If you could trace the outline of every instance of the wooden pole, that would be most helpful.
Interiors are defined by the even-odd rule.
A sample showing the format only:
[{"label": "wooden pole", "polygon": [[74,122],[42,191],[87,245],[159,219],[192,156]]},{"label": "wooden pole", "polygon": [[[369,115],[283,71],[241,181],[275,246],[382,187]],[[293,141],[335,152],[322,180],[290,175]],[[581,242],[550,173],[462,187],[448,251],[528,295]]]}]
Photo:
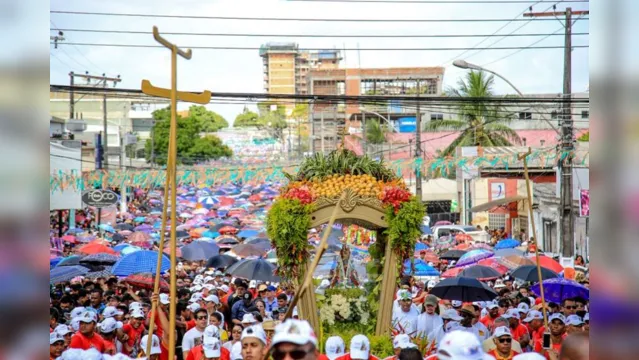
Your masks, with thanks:
[{"label": "wooden pole", "polygon": [[[531,222],[534,241],[538,241],[536,230],[536,227],[533,216],[532,197],[532,192],[530,184],[530,179],[528,169],[527,160],[527,156],[531,154],[531,148],[529,147],[526,153],[518,156],[519,160],[523,160],[524,168],[524,173],[526,182],[527,196],[528,205],[529,221]],[[542,302],[542,312],[544,320],[544,325],[547,332],[548,330],[548,319],[543,285],[541,268],[539,258],[539,250],[535,243],[536,264]]]}]

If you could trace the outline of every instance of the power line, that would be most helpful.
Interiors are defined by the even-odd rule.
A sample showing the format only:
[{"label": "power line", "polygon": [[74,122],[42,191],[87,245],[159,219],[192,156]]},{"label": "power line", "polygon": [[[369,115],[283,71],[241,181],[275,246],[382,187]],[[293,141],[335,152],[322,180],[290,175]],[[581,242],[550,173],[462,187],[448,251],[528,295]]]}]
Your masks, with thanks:
[{"label": "power line", "polygon": [[[475,1],[469,0],[287,0],[290,2],[303,2],[312,3],[314,2],[318,3],[322,2],[339,3],[371,3],[394,4],[441,4],[445,5],[466,4],[525,4],[530,3],[530,1],[522,0],[479,0]],[[588,3],[590,0],[566,0],[567,3]],[[556,1],[542,0],[536,3],[552,3]]]},{"label": "power line", "polygon": [[[74,46],[74,48],[87,62],[91,64],[98,70],[103,70],[100,72],[105,72],[104,69],[101,68],[94,63],[87,57],[80,50],[77,46]],[[62,31],[57,26],[51,19],[50,22],[53,26],[56,29],[51,29],[53,30]],[[67,54],[67,56],[71,57],[69,54],[64,51],[65,54]],[[76,60],[72,58],[74,61]],[[75,62],[79,64],[77,61]]]},{"label": "power line", "polygon": [[[212,33],[190,32],[162,32],[166,35],[183,36],[202,36],[225,37],[280,37],[303,38],[463,38],[486,37],[499,37],[503,36],[512,37],[530,37],[560,35],[555,33],[532,33],[503,35],[489,34],[388,34],[266,34],[244,33]],[[152,31],[119,30],[97,29],[54,29],[66,32],[99,33],[118,34],[152,35]],[[572,33],[576,36],[589,35],[588,31],[581,33]]]},{"label": "power line", "polygon": [[[451,51],[464,50],[468,48],[343,48],[337,50],[352,51]],[[110,47],[139,48],[164,48],[164,45],[130,44],[100,43],[58,43],[58,46],[66,45],[83,46]],[[221,46],[202,46],[196,45],[194,46],[182,46],[185,48],[205,50],[223,50],[254,51],[260,50],[260,47],[243,47]],[[535,49],[539,50],[546,49],[563,49],[565,46],[558,45],[556,46],[519,47],[475,48],[479,50],[522,50]],[[322,51],[330,48],[326,47],[324,48],[299,48],[298,51]],[[575,45],[571,48],[588,48],[590,45]]]},{"label": "power line", "polygon": [[[495,18],[479,19],[475,18],[465,19],[359,19],[337,18],[289,18],[267,17],[238,17],[216,16],[194,15],[153,14],[131,13],[86,12],[76,11],[63,11],[51,10],[50,13],[76,15],[108,16],[131,17],[156,18],[199,19],[218,20],[251,21],[288,21],[311,22],[405,22],[520,22],[529,21],[529,19],[501,19]],[[554,21],[554,19],[536,18],[535,21]]]}]

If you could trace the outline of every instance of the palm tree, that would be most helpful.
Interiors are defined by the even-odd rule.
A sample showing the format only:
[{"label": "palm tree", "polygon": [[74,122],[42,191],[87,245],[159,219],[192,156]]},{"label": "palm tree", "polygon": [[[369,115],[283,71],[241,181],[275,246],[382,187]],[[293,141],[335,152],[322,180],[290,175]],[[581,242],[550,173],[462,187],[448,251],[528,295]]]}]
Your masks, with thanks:
[{"label": "palm tree", "polygon": [[385,127],[380,124],[379,122],[375,121],[371,121],[367,123],[365,135],[368,142],[372,144],[381,144],[385,142],[385,135],[386,131]]},{"label": "palm tree", "polygon": [[[458,119],[429,121],[425,130],[451,130],[460,132],[459,136],[446,148],[441,151],[440,157],[447,157],[455,154],[455,149],[460,146],[509,146],[515,143],[522,143],[517,133],[508,126],[513,119],[512,115],[508,115],[505,110],[499,104],[489,101],[464,101],[456,105]],[[446,92],[449,97],[470,98],[487,98],[495,96],[492,91],[494,80],[492,75],[488,76],[483,72],[470,71],[464,79],[458,79],[457,88],[449,88]]]}]

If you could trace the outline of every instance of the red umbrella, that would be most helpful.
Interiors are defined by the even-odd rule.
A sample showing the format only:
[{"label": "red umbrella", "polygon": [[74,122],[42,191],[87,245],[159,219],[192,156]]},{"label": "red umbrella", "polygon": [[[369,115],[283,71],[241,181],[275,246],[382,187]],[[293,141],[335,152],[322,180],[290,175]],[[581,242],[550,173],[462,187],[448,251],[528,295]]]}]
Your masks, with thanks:
[{"label": "red umbrella", "polygon": [[506,273],[511,270],[509,268],[503,265],[498,262],[498,259],[493,257],[494,258],[491,258],[483,259],[477,262],[477,265],[481,265],[493,268],[497,271],[502,275]]},{"label": "red umbrella", "polygon": [[462,243],[455,246],[454,249],[459,250],[468,250],[470,248],[470,244],[466,243]]},{"label": "red umbrella", "polygon": [[434,225],[434,226],[447,225],[452,225],[452,222],[443,220],[441,221],[437,221]]},{"label": "red umbrella", "polygon": [[261,196],[257,194],[256,194],[249,196],[248,200],[254,203],[259,203],[257,202],[261,201]]},{"label": "red umbrella", "polygon": [[234,234],[238,232],[238,229],[234,227],[230,226],[225,226],[219,229],[219,231],[220,234]]},{"label": "red umbrella", "polygon": [[66,235],[61,238],[64,242],[75,244],[77,243],[75,236],[71,235]]},{"label": "red umbrella", "polygon": [[437,265],[440,261],[439,257],[436,254],[429,250],[419,250],[421,251],[416,251],[414,255],[417,259],[421,256],[421,252],[423,251],[425,252],[425,256],[424,261],[429,262],[431,262]]},{"label": "red umbrella", "polygon": [[[551,258],[546,256],[540,255],[539,258],[539,262],[540,266],[551,270],[557,273],[561,273],[564,269],[558,262]],[[535,255],[528,256],[532,261],[536,263],[536,259]]]},{"label": "red umbrella", "polygon": [[446,270],[443,274],[442,272],[441,277],[446,278],[453,278],[458,276],[465,268],[461,267],[457,268],[453,268]]},{"label": "red umbrella", "polygon": [[77,252],[86,254],[90,254],[105,253],[113,255],[117,255],[117,252],[112,249],[108,246],[97,243],[90,243],[88,244],[83,246],[78,249]]},{"label": "red umbrella", "polygon": [[220,197],[218,198],[219,202],[218,206],[230,206],[234,204],[235,203],[235,199],[227,197]]},{"label": "red umbrella", "polygon": [[[133,286],[149,289],[154,289],[154,275],[150,273],[136,273],[138,274],[133,274],[126,277],[123,281]],[[169,291],[169,284],[164,280],[160,277],[160,289],[165,291]]]},{"label": "red umbrella", "polygon": [[460,233],[455,236],[455,240],[459,242],[471,241],[473,240],[472,236],[468,235],[469,234]]},{"label": "red umbrella", "polygon": [[[182,248],[178,247],[176,249],[176,256],[178,257],[182,257],[181,249]],[[163,251],[166,255],[170,256],[170,247],[166,247]]]}]

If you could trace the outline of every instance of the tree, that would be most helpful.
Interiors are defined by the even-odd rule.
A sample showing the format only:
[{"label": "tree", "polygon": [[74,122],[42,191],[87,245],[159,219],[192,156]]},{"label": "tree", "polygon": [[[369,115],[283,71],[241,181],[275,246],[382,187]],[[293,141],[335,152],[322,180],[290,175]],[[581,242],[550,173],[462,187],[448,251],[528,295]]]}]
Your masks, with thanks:
[{"label": "tree", "polygon": [[218,114],[210,110],[203,106],[194,105],[189,108],[189,117],[193,117],[199,124],[202,132],[215,132],[223,128],[227,128],[229,125],[225,118]]},{"label": "tree", "polygon": [[[178,164],[185,164],[190,165],[195,163],[223,157],[228,157],[232,156],[232,151],[228,146],[224,145],[218,137],[210,135],[201,138],[200,133],[204,132],[203,128],[208,120],[203,121],[202,113],[198,111],[194,112],[189,111],[189,117],[183,118],[178,115],[177,127],[177,158]],[[155,153],[154,161],[160,165],[165,165],[167,161],[170,125],[170,110],[168,106],[167,108],[154,111],[152,116],[155,120],[155,124],[152,131],[154,149],[151,148],[151,141],[147,141],[145,145],[146,159],[150,163],[152,153]]]},{"label": "tree", "polygon": [[[461,132],[449,146],[442,150],[441,157],[453,156],[456,148],[460,146],[510,146],[514,143],[522,143],[516,132],[508,126],[513,119],[500,105],[490,101],[466,101],[456,104],[458,119],[430,121],[426,126],[426,130],[436,131],[441,130],[451,130]],[[450,88],[446,91],[448,96],[462,98],[487,98],[495,96],[492,91],[494,80],[492,75],[488,76],[483,72],[470,71],[464,79],[458,79],[457,88]]]},{"label": "tree", "polygon": [[366,139],[369,143],[374,144],[381,144],[385,142],[385,135],[386,131],[385,127],[378,122],[373,120],[367,122],[366,129]]},{"label": "tree", "polygon": [[232,126],[237,127],[254,127],[259,125],[258,119],[259,115],[256,113],[249,110],[245,108],[243,113],[237,115]]}]

